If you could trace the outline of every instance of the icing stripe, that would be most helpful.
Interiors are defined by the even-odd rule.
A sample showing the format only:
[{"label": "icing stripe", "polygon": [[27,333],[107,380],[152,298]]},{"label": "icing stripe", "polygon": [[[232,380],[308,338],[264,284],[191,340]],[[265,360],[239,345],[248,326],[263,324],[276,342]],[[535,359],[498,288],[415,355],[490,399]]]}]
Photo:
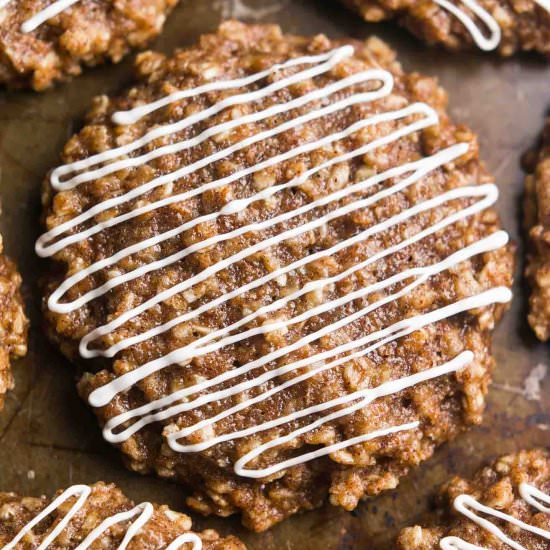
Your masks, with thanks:
[{"label": "icing stripe", "polygon": [[[292,440],[305,432],[303,429],[293,432],[286,436],[273,440],[266,444],[260,446],[248,453],[236,462],[235,467],[235,471],[238,475],[255,479],[260,479],[276,473],[280,471],[330,454],[346,448],[350,446],[366,442],[377,438],[384,437],[401,432],[415,429],[421,424],[417,421],[409,423],[379,430],[343,441],[287,460],[277,465],[259,470],[246,469],[245,465],[262,452],[268,449]],[[345,413],[335,413],[326,417],[326,421],[338,418]],[[322,425],[321,421],[307,426],[307,429],[313,429],[312,426]],[[356,407],[356,411],[361,407]]]},{"label": "icing stripe", "polygon": [[467,542],[460,538],[455,536],[446,537],[440,541],[440,548],[443,550],[486,550],[488,549]]},{"label": "icing stripe", "polygon": [[[498,22],[477,0],[434,0],[439,6],[448,11],[460,21],[470,33],[474,41],[481,50],[488,51],[495,50],[500,44],[502,37],[502,31]],[[483,31],[479,28],[474,20],[459,4],[463,4],[467,8],[486,26],[490,33],[489,37],[486,37]],[[550,0],[534,0],[535,3],[539,5],[544,9],[550,12]]]},{"label": "icing stripe", "polygon": [[96,541],[111,527],[116,524],[130,520],[138,516],[136,520],[130,524],[123,540],[117,550],[125,550],[128,544],[145,524],[150,520],[154,512],[154,509],[151,503],[142,503],[131,510],[114,515],[106,519],[89,534],[86,538],[75,550],[84,550],[92,545]]},{"label": "icing stripe", "polygon": [[202,550],[203,545],[201,540],[199,536],[193,533],[187,533],[180,536],[176,539],[168,546],[166,550],[178,550],[185,544],[193,544],[191,550]]},{"label": "icing stripe", "polygon": [[[476,512],[491,516],[511,524],[520,529],[527,531],[550,541],[550,531],[528,524],[514,517],[482,504],[472,497],[464,494],[454,498],[454,509],[493,535],[502,542],[515,550],[528,550],[523,546],[506,535],[502,530],[489,520],[479,516]],[[543,513],[550,514],[550,509],[540,502],[550,504],[550,497],[535,487],[526,483],[521,483],[519,487],[519,493],[526,502]],[[440,544],[441,550],[487,550],[482,547],[471,544],[458,537],[445,537]]]},{"label": "icing stripe", "polygon": [[[417,203],[337,243],[275,269],[151,329],[112,342],[106,350],[92,345],[168,299],[191,290],[197,285],[253,255],[365,209],[405,190],[468,152],[468,144],[458,143],[427,157],[399,165],[277,215],[205,239],[126,273],[115,273],[108,281],[68,302],[63,301],[69,290],[96,273],[112,268],[126,258],[178,236],[200,224],[235,215],[286,190],[299,187],[319,173],[409,137],[438,123],[437,112],[422,102],[368,116],[340,130],[179,194],[173,194],[87,226],[80,225],[116,206],[126,204],[161,186],[169,184],[243,149],[332,114],[391,95],[394,83],[390,72],[376,69],[353,74],[302,96],[241,117],[213,125],[190,139],[140,152],[159,137],[167,137],[208,120],[227,109],[269,97],[291,85],[326,74],[353,54],[353,48],[346,46],[324,54],[293,59],[241,79],[214,82],[178,92],[147,105],[112,115],[115,123],[130,124],[167,105],[216,90],[235,89],[257,83],[257,90],[236,94],[182,120],[159,127],[128,144],[57,168],[52,174],[51,186],[58,191],[70,190],[123,169],[132,169],[170,153],[188,150],[218,134],[301,108],[304,112],[168,174],[160,175],[117,197],[106,199],[47,232],[37,242],[37,253],[42,256],[52,256],[70,246],[142,215],[239,181],[262,170],[330,145],[338,154],[293,178],[227,203],[217,210],[185,221],[177,227],[131,245],[70,275],[51,295],[47,307],[60,314],[73,312],[128,282],[163,269],[205,249],[250,233],[259,237],[243,249],[123,312],[83,337],[78,348],[83,358],[113,357],[121,351],[161,335],[233,299],[299,271],[315,261],[345,251],[419,215],[447,205],[446,216],[332,276],[311,281],[226,325],[196,337],[190,344],[141,365],[92,392],[87,401],[94,407],[102,407],[151,375],[175,364],[182,364],[250,338],[306,322],[329,311],[365,301],[367,305],[258,358],[110,419],[104,427],[104,438],[114,443],[122,443],[145,426],[212,403],[247,395],[211,417],[199,413],[201,421],[184,429],[166,428],[165,438],[176,453],[199,452],[218,444],[285,426],[289,429],[249,452],[233,465],[238,476],[259,478],[375,438],[417,430],[420,421],[414,417],[399,426],[384,426],[265,468],[254,468],[254,461],[266,451],[309,433],[313,429],[360,410],[374,400],[460,370],[474,359],[467,350],[445,363],[381,385],[318,404],[233,433],[215,434],[214,425],[314,376],[342,366],[423,327],[468,310],[509,301],[511,294],[507,288],[495,288],[393,324],[309,357],[276,365],[281,359],[407,295],[434,276],[480,254],[505,246],[509,237],[502,230],[469,245],[432,265],[413,267],[307,309],[288,319],[257,324],[258,320],[314,292],[320,292],[371,265],[492,206],[498,198],[498,189],[492,184],[458,187]],[[342,146],[359,132],[381,124],[392,128],[387,133],[354,149]],[[208,440],[190,445],[183,440],[206,428],[214,433]],[[286,72],[266,86],[260,82],[278,71]],[[367,298],[375,292],[390,292],[369,304]],[[304,221],[299,218],[323,208],[324,213]],[[342,93],[359,85],[370,91]],[[457,200],[466,202],[459,210],[450,207]],[[287,224],[285,231],[271,231],[282,222]],[[255,377],[250,374],[260,367],[263,371]],[[275,384],[260,392],[262,384]]]},{"label": "icing stripe", "polygon": [[541,512],[548,514],[550,514],[550,507],[542,505],[542,501],[543,502],[550,505],[550,496],[544,493],[538,489],[526,483],[521,483],[519,489],[520,495],[527,503],[536,508]]},{"label": "icing stripe", "polygon": [[490,38],[486,38],[469,15],[449,0],[433,0],[438,4],[459,19],[470,33],[475,42],[482,50],[489,51],[496,49],[500,43],[502,34],[500,27],[496,20],[484,9],[479,4],[476,0],[459,0],[466,6],[486,25],[490,32]]},{"label": "icing stripe", "polygon": [[[21,32],[25,33],[29,33],[35,30],[48,20],[58,15],[81,0],[57,0],[24,22],[21,26]],[[0,9],[5,7],[13,0],[0,0]]]},{"label": "icing stripe", "polygon": [[178,91],[153,102],[124,111],[115,112],[112,119],[115,124],[123,125],[134,124],[147,115],[152,113],[175,102],[193,98],[209,92],[235,89],[251,85],[282,70],[302,65],[313,65],[329,60],[329,67],[334,66],[343,59],[353,54],[353,46],[344,46],[335,50],[323,54],[293,58],[283,63],[276,64],[263,71],[238,79],[215,81],[191,89]]},{"label": "icing stripe", "polygon": [[[55,511],[65,504],[69,499],[77,497],[76,501],[63,518],[51,531],[36,550],[45,550],[61,535],[68,526],[73,517],[81,510],[90,496],[92,491],[91,487],[84,485],[76,485],[67,489],[26,525],[21,530],[10,543],[4,546],[2,550],[12,550],[38,525]],[[151,503],[145,502],[128,511],[118,513],[105,519],[102,523],[90,532],[83,542],[78,545],[75,550],[85,550],[91,547],[95,542],[100,541],[102,536],[114,525],[137,518],[127,527],[124,537],[117,550],[125,550],[128,545],[153,516],[154,508]],[[177,550],[187,543],[193,543],[193,550],[202,550],[202,540],[195,533],[185,533],[180,536],[169,545],[167,550]]]},{"label": "icing stripe", "polygon": [[534,0],[536,3],[546,10],[550,12],[550,0]]}]

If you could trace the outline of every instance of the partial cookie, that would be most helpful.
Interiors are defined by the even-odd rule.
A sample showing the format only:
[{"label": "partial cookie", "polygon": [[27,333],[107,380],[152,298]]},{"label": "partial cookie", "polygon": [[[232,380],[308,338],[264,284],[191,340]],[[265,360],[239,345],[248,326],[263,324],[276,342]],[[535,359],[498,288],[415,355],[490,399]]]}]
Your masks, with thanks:
[{"label": "partial cookie", "polygon": [[104,61],[119,62],[131,49],[143,47],[161,32],[166,17],[179,0],[55,0],[46,2],[42,0],[0,0],[0,86],[19,87],[31,87],[40,92],[56,82],[80,74],[84,66],[93,66]]},{"label": "partial cookie", "polygon": [[80,393],[94,408],[108,440],[119,445],[130,468],[190,484],[196,493],[188,503],[198,511],[223,515],[242,512],[246,526],[259,531],[299,511],[316,507],[328,500],[351,511],[364,498],[395,487],[409,468],[430,456],[436,446],[481,420],[491,369],[490,334],[509,300],[513,258],[493,208],[498,191],[479,159],[476,138],[468,128],[451,123],[445,111],[447,96],[434,79],[404,74],[392,51],[376,38],[365,43],[283,35],[277,26],[250,26],[231,21],[193,47],[168,58],[151,52],[138,57],[136,87],[116,98],[99,97],[85,127],[64,149],[64,166],[53,171],[46,181],[44,201],[47,232],[37,243],[38,254],[57,260],[49,278],[44,309],[52,338],[66,354],[91,371],[80,379]]},{"label": "partial cookie", "polygon": [[4,550],[17,549],[24,550],[38,548],[42,544],[46,547],[61,550],[93,548],[108,550],[121,548],[122,543],[127,550],[155,550],[163,548],[170,550],[245,550],[245,545],[233,536],[222,538],[213,530],[196,533],[191,531],[192,521],[187,515],[175,512],[164,506],[148,503],[134,504],[116,486],[98,483],[92,486],[78,485],[57,493],[53,499],[21,497],[12,493],[0,493],[0,545]]},{"label": "partial cookie", "polygon": [[22,297],[20,293],[21,278],[13,262],[4,256],[2,252],[2,238],[0,234],[0,410],[3,406],[4,396],[7,391],[13,389],[14,382],[11,370],[11,360],[25,355],[27,351],[27,333],[28,323],[25,316]]},{"label": "partial cookie", "polygon": [[539,339],[544,341],[550,339],[550,119],[545,130],[540,148],[526,156],[524,166],[528,174],[525,180],[525,225],[528,230],[529,244],[527,260],[526,276],[532,289],[529,301],[529,309],[528,320],[536,335]]},{"label": "partial cookie", "polygon": [[459,550],[476,549],[499,550],[507,548],[524,548],[528,550],[544,550],[550,548],[550,454],[543,450],[533,450],[502,457],[476,474],[471,481],[456,477],[442,488],[437,512],[439,516],[436,525],[429,527],[416,526],[404,529],[398,540],[398,548],[405,550]]},{"label": "partial cookie", "polygon": [[439,44],[451,50],[478,48],[488,51],[497,50],[502,56],[509,56],[519,51],[536,51],[550,56],[550,1],[544,0],[342,0],[347,5],[361,14],[367,22],[376,22],[386,19],[395,18],[415,35],[432,45]]}]

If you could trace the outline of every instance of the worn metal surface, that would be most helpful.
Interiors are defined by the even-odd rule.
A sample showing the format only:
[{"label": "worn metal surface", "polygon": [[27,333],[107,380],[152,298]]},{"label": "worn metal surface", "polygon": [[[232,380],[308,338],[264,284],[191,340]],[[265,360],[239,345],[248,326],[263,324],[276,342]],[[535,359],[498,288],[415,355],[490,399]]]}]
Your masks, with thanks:
[{"label": "worn metal surface", "polygon": [[[104,480],[117,482],[132,498],[157,500],[182,509],[185,491],[180,487],[152,478],[143,478],[125,471],[114,451],[102,441],[95,420],[75,394],[72,368],[47,342],[41,330],[37,284],[42,264],[33,255],[33,244],[38,232],[40,184],[45,172],[57,162],[60,149],[73,132],[94,94],[116,92],[130,79],[130,60],[121,66],[99,68],[48,94],[0,93],[0,194],[4,208],[0,224],[8,252],[18,261],[25,280],[25,293],[32,324],[29,356],[16,365],[17,390],[8,396],[6,409],[0,416],[0,490],[13,490],[27,494],[50,493],[69,484]],[[484,156],[503,192],[499,208],[506,226],[519,245],[519,258],[523,248],[520,233],[522,178],[519,162],[521,154],[535,142],[546,110],[550,103],[550,64],[538,58],[525,57],[502,61],[490,56],[473,54],[457,56],[427,49],[404,32],[389,26],[367,26],[331,0],[245,0],[188,0],[183,0],[155,47],[165,52],[194,42],[199,34],[215,29],[221,18],[234,16],[246,19],[279,22],[287,32],[310,34],[324,32],[331,36],[364,37],[374,32],[395,46],[406,69],[438,75],[450,94],[452,115],[478,131]],[[519,275],[522,266],[520,262],[513,306],[498,330],[495,341],[495,352],[498,363],[484,424],[437,452],[436,456],[405,479],[397,490],[362,505],[352,514],[328,506],[316,512],[301,515],[262,535],[247,534],[236,519],[196,518],[199,527],[213,527],[242,536],[251,549],[357,549],[390,548],[398,528],[410,523],[425,512],[438,484],[454,473],[469,474],[494,455],[529,446],[550,444],[550,380],[542,381],[541,399],[527,399],[522,387],[535,366],[550,364],[549,348],[536,342],[525,323],[525,283]]]}]

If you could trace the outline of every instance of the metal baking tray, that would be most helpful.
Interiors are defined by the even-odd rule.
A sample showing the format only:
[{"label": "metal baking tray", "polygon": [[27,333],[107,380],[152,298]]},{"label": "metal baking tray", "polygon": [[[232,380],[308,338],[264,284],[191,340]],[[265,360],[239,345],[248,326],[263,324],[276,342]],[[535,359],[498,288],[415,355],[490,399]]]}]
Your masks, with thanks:
[{"label": "metal baking tray", "polygon": [[[240,526],[239,518],[194,518],[198,528],[211,527],[241,536],[251,550],[389,549],[399,528],[412,523],[427,511],[439,484],[455,473],[467,475],[498,454],[550,443],[550,379],[539,380],[550,363],[550,348],[537,342],[526,323],[527,285],[522,277],[524,245],[521,230],[523,179],[520,164],[522,154],[536,143],[550,99],[550,62],[532,55],[503,60],[483,53],[453,54],[428,48],[394,25],[366,25],[334,0],[182,0],[154,48],[165,52],[194,43],[200,34],[214,30],[222,19],[233,17],[245,20],[277,22],[288,33],[309,34],[325,33],[332,37],[352,36],[361,40],[375,33],[395,47],[406,70],[438,76],[450,95],[450,111],[454,119],[472,127],[480,137],[482,154],[502,192],[498,207],[505,226],[519,246],[514,303],[496,332],[494,348],[497,363],[484,424],[438,450],[433,458],[404,478],[397,489],[360,505],[352,514],[330,506],[294,517],[264,534],[250,534]],[[0,416],[0,488],[30,495],[51,494],[58,488],[101,480],[116,482],[135,500],[154,500],[184,510],[185,488],[156,478],[142,477],[125,470],[116,452],[102,441],[95,419],[75,393],[73,367],[48,343],[42,329],[38,283],[43,264],[33,255],[34,243],[39,231],[41,182],[46,172],[58,162],[60,149],[81,123],[82,117],[95,94],[112,94],[130,82],[132,60],[119,65],[99,67],[68,84],[42,95],[29,92],[0,93],[0,194],[3,212],[0,223],[7,251],[18,263],[25,281],[24,292],[32,323],[29,356],[15,365],[16,390],[8,395],[6,408]]]}]

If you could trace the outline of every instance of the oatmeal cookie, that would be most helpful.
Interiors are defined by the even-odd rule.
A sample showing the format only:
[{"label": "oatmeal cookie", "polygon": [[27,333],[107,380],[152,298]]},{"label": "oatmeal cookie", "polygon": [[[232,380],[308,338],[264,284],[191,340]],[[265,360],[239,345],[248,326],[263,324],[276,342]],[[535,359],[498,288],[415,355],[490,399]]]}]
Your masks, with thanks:
[{"label": "oatmeal cookie", "polygon": [[14,384],[10,362],[14,358],[25,356],[27,350],[27,331],[28,323],[24,313],[23,302],[20,292],[21,278],[13,262],[3,254],[2,239],[0,234],[0,410],[3,406],[4,396],[8,390],[13,389]]},{"label": "oatmeal cookie", "polygon": [[107,60],[118,63],[132,48],[142,48],[161,32],[166,17],[179,0],[0,0],[0,86],[19,87],[31,87],[40,92],[55,83],[79,74],[84,66],[92,66]]},{"label": "oatmeal cookie", "polygon": [[136,506],[115,485],[108,485],[100,482],[92,486],[78,485],[57,493],[53,499],[22,497],[12,493],[0,493],[0,544],[2,548],[33,549],[49,540],[47,547],[59,550],[94,547],[107,550],[120,548],[124,540],[128,550],[141,550],[165,548],[172,550],[182,549],[205,550],[245,550],[245,546],[233,536],[222,538],[213,530],[196,533],[191,532],[192,522],[188,516],[171,510],[166,506],[143,503]]},{"label": "oatmeal cookie", "polygon": [[488,51],[497,50],[502,56],[509,56],[519,51],[536,51],[550,56],[550,2],[546,0],[343,0],[347,5],[361,14],[366,21],[373,22],[395,18],[415,35],[432,45],[439,44],[451,50],[478,48]]},{"label": "oatmeal cookie", "polygon": [[438,508],[439,518],[435,526],[427,527],[416,526],[404,529],[398,538],[398,548],[405,550],[423,550],[477,548],[496,550],[512,547],[511,542],[527,550],[547,550],[550,543],[550,457],[546,450],[538,449],[501,457],[490,466],[484,468],[476,474],[471,481],[456,477],[442,488]]},{"label": "oatmeal cookie", "polygon": [[54,261],[43,302],[50,335],[64,353],[85,367],[78,388],[98,416],[106,439],[119,446],[130,469],[183,482],[195,490],[188,503],[199,512],[226,516],[240,511],[248,528],[261,531],[299,511],[315,508],[327,500],[350,511],[363,498],[395,487],[406,470],[432,455],[434,448],[481,420],[491,369],[490,334],[510,298],[513,256],[492,206],[499,192],[479,159],[476,136],[466,127],[453,124],[445,112],[447,96],[434,79],[403,72],[392,50],[375,38],[365,43],[283,35],[279,27],[227,22],[197,45],[169,57],[149,52],[138,57],[136,86],[118,97],[98,97],[83,129],[65,147],[62,165],[47,177],[43,198],[47,231],[37,242],[37,253]]},{"label": "oatmeal cookie", "polygon": [[527,261],[526,276],[532,288],[532,292],[529,301],[529,309],[528,320],[537,337],[545,342],[550,336],[550,119],[544,131],[541,145],[539,149],[526,155],[524,165],[527,174],[525,182],[525,226],[528,231],[529,247]]}]

